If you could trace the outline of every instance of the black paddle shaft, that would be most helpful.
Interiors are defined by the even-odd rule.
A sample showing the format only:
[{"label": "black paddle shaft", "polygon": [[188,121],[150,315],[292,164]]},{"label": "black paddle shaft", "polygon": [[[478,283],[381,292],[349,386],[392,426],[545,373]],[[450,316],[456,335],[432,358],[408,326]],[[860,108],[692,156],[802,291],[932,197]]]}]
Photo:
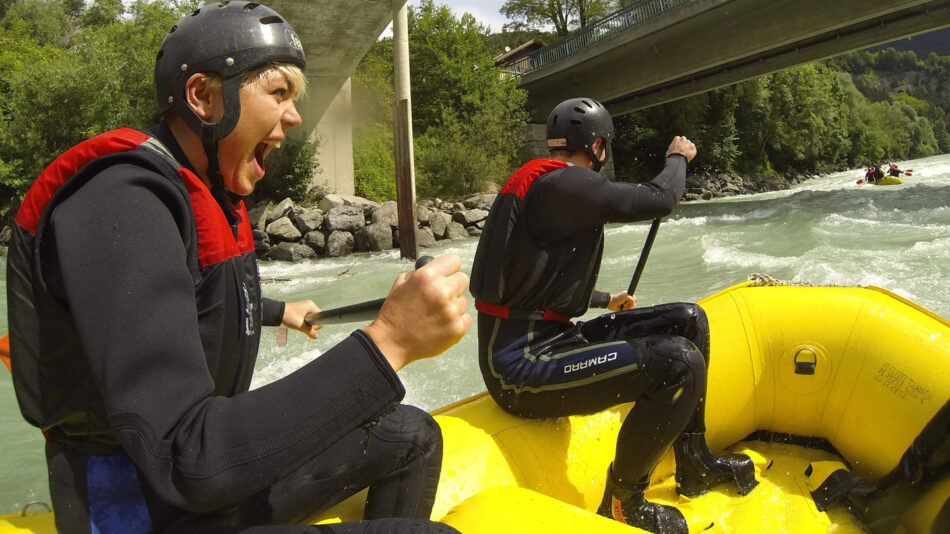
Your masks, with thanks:
[{"label": "black paddle shaft", "polygon": [[632,296],[634,293],[637,287],[641,277],[652,246],[657,234],[661,219],[656,217],[653,221],[633,276],[628,289],[627,293]]},{"label": "black paddle shaft", "polygon": [[[380,298],[373,300],[308,314],[305,317],[305,321],[310,324],[337,324],[370,320],[377,316],[386,298]],[[415,262],[415,269],[418,269],[435,259],[430,256],[422,256]]]}]

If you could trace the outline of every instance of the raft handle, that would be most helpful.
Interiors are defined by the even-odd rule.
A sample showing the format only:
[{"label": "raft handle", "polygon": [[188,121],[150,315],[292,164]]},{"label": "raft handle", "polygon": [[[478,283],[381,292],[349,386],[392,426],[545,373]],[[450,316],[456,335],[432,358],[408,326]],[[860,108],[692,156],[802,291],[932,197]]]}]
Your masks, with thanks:
[{"label": "raft handle", "polygon": [[[40,501],[32,501],[25,504],[21,510],[20,515],[22,517],[26,517],[29,512],[29,508],[35,506],[39,506],[45,509],[45,513],[52,513],[52,509],[47,503]],[[33,512],[36,513],[41,513],[39,512]]]},{"label": "raft handle", "polygon": [[[795,354],[794,358],[795,370],[795,374],[806,375],[814,375],[818,358],[815,349],[808,347],[801,347]],[[799,361],[799,356],[803,351],[807,351],[811,353],[814,359],[810,361]]]}]

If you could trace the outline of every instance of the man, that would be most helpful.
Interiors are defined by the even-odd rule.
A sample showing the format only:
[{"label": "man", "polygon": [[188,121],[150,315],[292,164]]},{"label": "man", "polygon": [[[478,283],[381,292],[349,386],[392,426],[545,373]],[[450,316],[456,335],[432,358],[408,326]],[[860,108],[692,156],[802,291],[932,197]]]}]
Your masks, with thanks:
[{"label": "man", "polygon": [[[482,373],[491,396],[507,411],[526,417],[555,417],[596,412],[626,402],[637,402],[620,428],[615,459],[608,470],[606,489],[598,513],[652,532],[687,532],[687,522],[676,508],[649,502],[643,498],[653,469],[672,445],[676,456],[678,492],[689,496],[703,493],[721,482],[734,480],[744,495],[756,486],[752,462],[746,455],[715,456],[704,443],[704,402],[709,349],[708,324],[703,310],[694,304],[680,303],[633,310],[635,299],[625,293],[609,295],[594,290],[603,249],[603,226],[607,223],[653,219],[669,214],[685,188],[686,164],[697,154],[694,144],[684,137],[675,137],[667,150],[665,168],[651,183],[635,184],[614,183],[598,173],[608,158],[614,128],[608,111],[593,98],[574,98],[558,104],[547,120],[547,140],[552,158],[529,161],[509,179],[496,199],[479,242],[473,266],[471,289],[478,313],[479,356]],[[570,322],[585,313],[589,306],[606,307],[614,312],[584,323]]]},{"label": "man", "polygon": [[[23,416],[46,434],[51,495],[59,533],[236,532],[245,529],[281,532],[455,531],[428,521],[441,468],[441,435],[435,420],[420,410],[398,404],[405,392],[395,371],[417,359],[437,355],[459,340],[471,326],[464,292],[468,284],[457,257],[445,256],[398,278],[377,319],[295,373],[248,393],[262,326],[286,325],[314,337],[318,328],[302,318],[319,308],[311,301],[284,303],[262,298],[251,231],[242,198],[264,177],[265,157],[301,120],[293,101],[305,88],[305,58],[294,30],[276,12],[260,4],[234,1],[210,4],[181,19],[166,37],[156,60],[155,85],[164,120],[148,132],[125,129],[104,133],[65,152],[44,171],[23,201],[8,259],[8,299],[14,384]],[[293,526],[368,486],[363,522],[316,527]],[[414,317],[413,328],[403,328],[406,316]]]}]

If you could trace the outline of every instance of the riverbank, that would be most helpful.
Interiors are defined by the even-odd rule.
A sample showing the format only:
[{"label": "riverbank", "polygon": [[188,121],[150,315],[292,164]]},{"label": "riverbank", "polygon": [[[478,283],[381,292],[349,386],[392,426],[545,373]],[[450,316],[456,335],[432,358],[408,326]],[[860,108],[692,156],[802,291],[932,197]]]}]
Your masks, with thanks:
[{"label": "riverbank", "polygon": [[[340,257],[355,253],[365,253],[389,250],[400,246],[396,203],[392,201],[380,204],[357,196],[328,194],[311,205],[297,205],[288,198],[276,205],[262,203],[249,210],[257,251],[262,259],[292,262],[315,257]],[[494,193],[482,193],[453,202],[436,199],[420,201],[417,207],[416,243],[421,248],[431,248],[446,240],[463,239],[480,235],[486,217],[495,197]],[[686,202],[788,189],[812,176],[793,175],[777,179],[756,175],[743,178],[724,173],[705,173],[688,175],[682,200]]]},{"label": "riverbank", "polygon": [[[263,260],[294,262],[315,257],[341,257],[356,253],[372,253],[400,247],[396,201],[379,203],[352,195],[324,194],[311,203],[299,204],[288,198],[276,204],[266,201],[250,207],[248,211],[258,255]],[[416,217],[416,241],[419,248],[432,248],[442,241],[478,237],[496,194],[484,193],[451,202],[438,199],[418,201]],[[688,176],[682,201],[706,200],[787,189],[811,177],[804,175],[792,175],[777,179],[755,174],[744,178],[725,173],[705,172]],[[11,233],[10,227],[4,227],[0,233],[0,255],[6,255]]]}]

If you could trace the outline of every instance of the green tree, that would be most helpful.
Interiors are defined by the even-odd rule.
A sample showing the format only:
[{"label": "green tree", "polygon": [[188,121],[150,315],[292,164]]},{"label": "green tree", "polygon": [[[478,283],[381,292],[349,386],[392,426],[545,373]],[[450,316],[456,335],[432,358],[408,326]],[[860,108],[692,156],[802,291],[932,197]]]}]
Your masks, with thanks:
[{"label": "green tree", "polygon": [[506,30],[534,30],[553,27],[556,34],[560,36],[566,36],[573,29],[586,27],[589,23],[607,14],[615,5],[609,0],[507,0],[498,11],[511,21],[505,25]]},{"label": "green tree", "polygon": [[418,7],[412,10],[409,23],[413,92],[426,98],[413,98],[413,130],[419,141],[415,146],[420,191],[422,195],[451,197],[479,191],[488,184],[506,178],[523,140],[523,131],[527,118],[524,108],[526,93],[517,88],[517,79],[503,74],[494,64],[493,55],[486,45],[487,30],[467,12],[458,18],[445,6],[436,6],[432,0],[424,0]]},{"label": "green tree", "polygon": [[162,39],[179,15],[176,9],[162,3],[140,0],[130,5],[128,14],[112,21],[100,20],[101,24],[87,26],[81,17],[67,16],[68,2],[25,0],[13,5],[5,15],[0,33],[0,182],[10,206],[15,205],[35,178],[52,159],[78,142],[107,130],[123,126],[145,128],[157,121],[152,81],[155,55]]},{"label": "green tree", "polygon": [[[454,197],[483,190],[506,178],[523,143],[523,130],[528,117],[524,110],[525,93],[517,88],[517,79],[506,76],[494,64],[486,30],[468,13],[458,18],[448,7],[426,0],[409,11],[410,58],[413,96],[412,105],[417,191],[421,197]],[[357,193],[377,200],[392,200],[395,192],[392,155],[392,45],[388,40],[373,45],[353,75],[353,100],[357,109],[357,125],[354,131],[354,167]]]}]

